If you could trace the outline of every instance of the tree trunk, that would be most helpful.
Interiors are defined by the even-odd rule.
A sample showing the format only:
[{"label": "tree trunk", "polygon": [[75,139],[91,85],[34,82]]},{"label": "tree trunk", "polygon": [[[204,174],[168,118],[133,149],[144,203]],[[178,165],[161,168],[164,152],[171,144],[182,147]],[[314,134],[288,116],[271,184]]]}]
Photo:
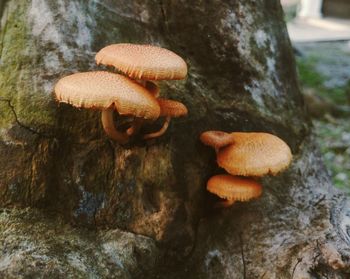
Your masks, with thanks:
[{"label": "tree trunk", "polygon": [[[349,278],[350,213],[347,199],[333,188],[310,134],[310,125],[298,86],[293,55],[283,19],[283,13],[278,0],[258,1],[186,1],[36,0],[8,0],[0,3],[1,26],[0,37],[0,204],[3,210],[0,216],[0,277],[57,277],[86,278],[90,276],[98,278],[298,278]],[[166,134],[159,139],[148,141],[137,139],[123,147],[107,138],[102,129],[99,112],[76,109],[68,105],[57,105],[52,94],[54,85],[60,77],[75,72],[102,69],[94,64],[94,53],[106,45],[119,42],[150,43],[166,47],[184,57],[190,67],[187,81],[160,82],[162,95],[185,103],[189,110],[189,117],[172,121]],[[277,135],[286,141],[293,151],[294,159],[292,167],[280,175],[263,179],[264,191],[261,199],[219,211],[213,209],[214,200],[205,190],[206,181],[213,175],[224,172],[216,166],[214,151],[202,145],[198,139],[201,132],[214,129],[228,131],[264,131]]]}]

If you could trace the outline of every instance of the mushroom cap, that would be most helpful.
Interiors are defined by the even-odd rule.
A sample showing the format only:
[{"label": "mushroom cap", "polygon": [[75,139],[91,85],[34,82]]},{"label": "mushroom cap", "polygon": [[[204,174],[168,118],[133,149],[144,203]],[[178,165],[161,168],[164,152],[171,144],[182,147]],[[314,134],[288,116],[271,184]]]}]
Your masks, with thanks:
[{"label": "mushroom cap", "polygon": [[210,146],[216,149],[217,149],[230,144],[233,143],[233,137],[231,133],[227,133],[222,131],[205,131],[207,132],[203,132],[200,136],[200,139],[203,144]]},{"label": "mushroom cap", "polygon": [[135,79],[154,80],[176,80],[185,78],[187,74],[187,65],[183,59],[172,51],[160,47],[149,45],[127,44],[114,44],[105,47],[98,52],[95,57],[96,63],[115,67],[130,77]]},{"label": "mushroom cap", "polygon": [[217,175],[210,178],[207,183],[207,190],[212,193],[215,194],[221,198],[230,200],[241,201],[247,201],[259,197],[262,193],[262,187],[259,183],[252,179],[242,178],[234,176],[228,175],[222,174],[224,175]]},{"label": "mushroom cap", "polygon": [[59,80],[55,87],[55,93],[58,101],[68,103],[76,107],[87,108],[105,109],[114,105],[119,114],[124,115],[131,115],[148,119],[154,119],[159,118],[160,108],[155,97],[147,91],[144,87],[124,76],[103,71],[92,72],[76,73],[65,77]]},{"label": "mushroom cap", "polygon": [[162,98],[158,98],[157,100],[160,107],[160,116],[169,116],[173,118],[184,116],[188,114],[188,111],[185,105],[180,102],[172,100]]},{"label": "mushroom cap", "polygon": [[223,168],[229,173],[233,175],[252,176],[262,176],[268,174],[272,174],[274,175],[288,167],[292,159],[291,151],[288,145],[282,140],[276,136],[266,133],[251,133],[236,132],[231,133],[233,137],[233,143],[219,150],[217,157],[217,162],[219,166]]}]

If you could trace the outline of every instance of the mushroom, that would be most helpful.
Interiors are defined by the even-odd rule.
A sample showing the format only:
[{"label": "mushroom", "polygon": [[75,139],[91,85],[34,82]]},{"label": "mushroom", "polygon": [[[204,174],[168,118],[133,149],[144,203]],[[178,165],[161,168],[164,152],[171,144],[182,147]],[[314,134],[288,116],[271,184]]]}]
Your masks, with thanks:
[{"label": "mushroom", "polygon": [[[180,56],[169,50],[159,47],[150,45],[130,44],[125,43],[123,44],[115,44],[107,46],[102,49],[96,54],[95,58],[97,65],[102,64],[108,66],[113,66],[131,78],[136,80],[156,97],[159,95],[159,89],[156,83],[149,81],[152,80],[176,80],[185,78],[187,74],[187,66],[185,61]],[[136,133],[143,124],[144,120],[136,118],[135,119],[126,133],[130,136]],[[165,132],[169,121],[166,121],[163,127],[164,132],[158,134],[150,135],[152,137],[159,136]]]},{"label": "mushroom", "polygon": [[203,144],[213,147],[217,153],[220,148],[233,143],[233,137],[231,133],[227,133],[222,131],[205,131],[207,132],[203,132],[200,136],[200,139]]},{"label": "mushroom", "polygon": [[129,136],[125,133],[116,130],[114,123],[113,113],[116,109],[120,115],[129,115],[146,119],[157,119],[160,113],[160,108],[155,97],[151,94],[143,87],[134,81],[122,75],[101,71],[94,72],[76,73],[65,77],[59,80],[55,87],[55,93],[58,101],[68,103],[76,107],[98,109],[102,109],[102,121],[103,127],[108,136],[120,143],[124,144],[129,140]]},{"label": "mushroom", "polygon": [[171,118],[175,118],[187,115],[188,111],[185,105],[180,102],[172,100],[159,98],[157,100],[160,107],[160,116],[166,117],[165,118],[165,122],[164,122],[162,127],[159,131],[147,134],[142,137],[145,139],[149,139],[158,137],[164,134],[168,127],[170,122]]},{"label": "mushroom", "polygon": [[234,202],[239,201],[245,202],[258,197],[262,194],[262,187],[259,183],[252,179],[242,178],[225,174],[220,175],[216,175],[210,178],[207,183],[207,190],[225,200],[216,204],[217,207],[226,207],[231,206]]},{"label": "mushroom", "polygon": [[185,78],[187,74],[187,65],[183,59],[172,51],[160,47],[149,45],[129,44],[123,43],[125,44],[115,44],[107,46],[102,49],[96,54],[95,59],[97,64],[101,64],[109,66],[113,66],[121,71],[133,79],[150,80],[176,80]]},{"label": "mushroom", "polygon": [[249,133],[237,132],[231,133],[233,139],[233,143],[220,149],[217,155],[217,162],[219,166],[223,168],[229,173],[233,175],[252,176],[263,176],[267,174],[271,174],[274,175],[288,167],[292,159],[291,151],[288,145],[282,140],[276,136],[266,133],[257,133],[253,132]]}]

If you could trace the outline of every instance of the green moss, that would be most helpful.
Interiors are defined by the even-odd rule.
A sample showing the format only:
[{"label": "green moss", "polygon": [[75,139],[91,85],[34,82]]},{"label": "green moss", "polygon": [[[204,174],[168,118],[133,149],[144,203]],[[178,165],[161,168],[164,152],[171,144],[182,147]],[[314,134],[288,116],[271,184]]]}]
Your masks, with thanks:
[{"label": "green moss", "polygon": [[[45,125],[52,121],[52,116],[48,106],[49,98],[43,94],[40,85],[34,84],[38,79],[33,75],[39,72],[38,66],[35,60],[36,56],[34,44],[34,39],[28,31],[27,13],[28,9],[28,1],[20,0],[22,1],[10,1],[5,8],[3,16],[5,19],[5,23],[0,32],[0,51],[1,55],[0,74],[0,96],[10,100],[15,109],[20,121],[29,125]],[[0,127],[6,127],[14,121],[14,116],[6,102],[0,102]]]}]

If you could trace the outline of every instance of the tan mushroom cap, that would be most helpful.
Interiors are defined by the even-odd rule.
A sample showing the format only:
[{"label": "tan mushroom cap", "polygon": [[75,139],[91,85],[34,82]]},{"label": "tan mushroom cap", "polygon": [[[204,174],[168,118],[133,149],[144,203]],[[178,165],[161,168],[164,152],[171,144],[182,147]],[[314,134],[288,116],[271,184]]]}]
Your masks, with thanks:
[{"label": "tan mushroom cap", "polygon": [[276,136],[266,133],[251,133],[236,132],[232,133],[234,143],[220,149],[217,155],[217,161],[219,166],[223,168],[229,173],[233,175],[252,176],[262,176],[268,174],[274,175],[288,167],[292,159],[291,151],[288,145],[282,140]]},{"label": "tan mushroom cap", "polygon": [[120,115],[131,115],[148,119],[155,119],[159,117],[160,108],[155,97],[139,84],[124,76],[103,71],[92,72],[76,73],[65,77],[59,80],[55,87],[55,91],[56,97],[59,102],[65,102],[77,107],[87,108],[106,109],[110,107],[114,104]]},{"label": "tan mushroom cap", "polygon": [[227,133],[222,131],[205,131],[207,132],[203,132],[200,136],[200,139],[203,144],[210,146],[216,149],[217,149],[230,144],[233,142],[233,137],[231,133]]},{"label": "tan mushroom cap", "polygon": [[185,78],[187,74],[187,65],[183,59],[172,51],[160,47],[149,45],[127,44],[114,44],[105,47],[97,53],[95,59],[97,64],[101,64],[109,66],[113,66],[132,78],[136,79],[153,80],[176,80]]},{"label": "tan mushroom cap", "polygon": [[160,107],[160,116],[169,116],[173,118],[184,116],[188,114],[188,111],[185,105],[180,102],[172,100],[162,98],[158,98],[157,100]]},{"label": "tan mushroom cap", "polygon": [[258,198],[262,193],[262,187],[259,183],[252,179],[247,179],[229,175],[217,175],[210,178],[207,183],[207,190],[212,193],[224,199],[238,201],[246,201],[250,200],[254,198]]}]

